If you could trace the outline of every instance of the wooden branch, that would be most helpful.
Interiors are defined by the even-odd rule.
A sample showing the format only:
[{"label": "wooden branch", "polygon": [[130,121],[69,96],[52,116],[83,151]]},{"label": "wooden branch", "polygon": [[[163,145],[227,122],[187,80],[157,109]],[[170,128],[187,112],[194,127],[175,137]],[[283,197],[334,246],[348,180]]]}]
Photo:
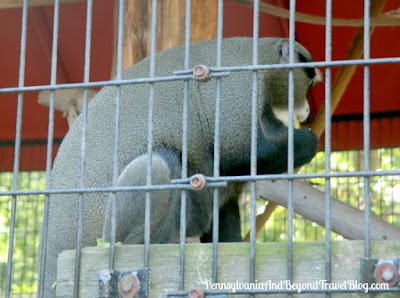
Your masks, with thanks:
[{"label": "wooden branch", "polygon": [[[331,197],[330,200],[330,216],[331,230],[336,233],[350,240],[359,240],[364,239],[364,212],[343,202]],[[298,181],[293,181],[293,211],[322,226],[325,224],[325,216],[324,212],[325,206],[325,194],[307,183]],[[275,182],[267,181],[259,181],[256,183],[258,195],[263,198],[268,198],[267,201],[286,207],[288,199],[287,196],[288,182],[284,180],[280,180]],[[370,222],[370,234],[371,240],[387,240],[400,241],[400,229],[380,219],[371,213]]]},{"label": "wooden branch", "polygon": [[[357,67],[355,64],[351,66],[341,67],[332,85],[331,100],[331,115],[333,114],[349,84],[354,74]],[[364,32],[363,28],[359,28],[356,33],[349,50],[344,60],[351,60],[360,59],[363,54],[363,47],[364,43],[363,36]],[[311,130],[319,137],[321,136],[324,131],[325,127],[325,104],[323,103],[318,113],[311,126]],[[386,0],[376,0],[371,2],[371,16],[379,15],[382,11],[386,3]],[[375,27],[370,27],[370,35],[372,35],[374,31]]]},{"label": "wooden branch", "polygon": [[[23,0],[1,0],[0,3],[0,9],[9,8],[13,8],[22,7],[23,5]],[[35,6],[54,5],[54,0],[28,0],[28,7]],[[61,5],[62,4],[64,3],[79,2],[84,0],[60,0]]]},{"label": "wooden branch", "polygon": [[[400,13],[398,9],[383,14],[371,17],[371,26],[400,26]],[[283,18],[289,19],[289,10],[287,9],[263,2],[260,1],[259,6],[261,12],[267,13],[271,15]],[[326,18],[322,16],[317,16],[309,14],[297,12],[295,17],[296,21],[306,23],[325,26],[326,22]],[[360,27],[364,26],[364,18],[354,19],[332,18],[332,26]],[[253,0],[234,0],[246,6],[253,7]]]},{"label": "wooden branch", "polygon": [[[55,90],[55,110],[63,112],[68,121],[69,127],[71,127],[76,118],[77,118],[82,110],[83,102],[83,89],[64,89],[60,90]],[[44,106],[49,107],[50,103],[50,93],[52,92],[46,90],[39,92],[38,103]],[[88,88],[88,102],[97,94],[97,91]]]}]

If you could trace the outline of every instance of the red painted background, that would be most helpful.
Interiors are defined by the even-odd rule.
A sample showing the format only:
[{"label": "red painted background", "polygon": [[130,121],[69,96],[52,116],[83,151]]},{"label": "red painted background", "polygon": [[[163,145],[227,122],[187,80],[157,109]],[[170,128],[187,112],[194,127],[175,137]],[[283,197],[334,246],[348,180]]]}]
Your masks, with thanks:
[{"label": "red painted background", "polygon": [[[371,143],[373,147],[387,147],[400,146],[400,83],[400,64],[371,66]],[[57,83],[71,83],[82,82],[84,62],[86,14],[86,2],[62,4],[60,9]],[[25,86],[46,85],[50,83],[50,77],[53,19],[53,6],[29,7],[28,21],[25,78]],[[359,66],[336,111],[332,129],[332,146],[333,150],[360,149],[363,143],[363,124],[361,116],[363,109],[363,68]],[[110,79],[113,35],[113,0],[95,0],[93,4],[93,19],[90,81],[101,81]],[[0,88],[14,87],[18,85],[22,8],[0,10]],[[27,92],[24,96],[22,135],[23,140],[47,139],[48,127],[48,109],[37,104],[38,92]],[[252,9],[241,5],[231,0],[226,0],[224,6],[224,37],[251,36],[253,31]],[[400,57],[400,27],[378,27],[371,38],[371,58]],[[296,39],[312,52],[315,61],[323,61],[325,57],[325,27],[296,22]],[[13,141],[15,137],[17,94],[0,94],[0,142]],[[332,50],[333,60],[343,60],[353,39],[356,28],[342,27],[333,27]],[[285,37],[288,31],[288,21],[261,12],[259,32],[260,36]],[[363,0],[335,0],[333,6],[333,17],[342,18],[363,18]],[[298,0],[296,11],[325,16],[325,1],[315,0]],[[325,99],[324,92],[324,84],[314,87],[310,95],[311,119],[316,115]],[[45,169],[45,149],[40,159],[33,161],[28,159],[33,152],[21,153],[21,170]],[[60,139],[67,133],[68,127],[66,120],[60,112],[56,112],[54,137]],[[13,162],[13,150],[9,149],[0,155],[0,171],[11,170]],[[384,12],[400,8],[399,2],[395,0],[388,0]],[[287,7],[287,0],[272,0],[267,2]],[[357,119],[350,122],[339,121],[343,115]],[[339,68],[332,68],[333,80]],[[321,150],[324,143],[321,137]]]}]

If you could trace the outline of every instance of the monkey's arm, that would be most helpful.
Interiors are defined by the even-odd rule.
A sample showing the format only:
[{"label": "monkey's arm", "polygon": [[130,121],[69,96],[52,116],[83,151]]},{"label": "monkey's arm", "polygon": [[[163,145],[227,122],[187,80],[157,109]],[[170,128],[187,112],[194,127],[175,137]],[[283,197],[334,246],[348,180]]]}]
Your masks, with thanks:
[{"label": "monkey's arm", "polygon": [[[262,116],[262,126],[259,132],[257,152],[257,168],[259,174],[276,173],[282,173],[287,170],[288,154],[288,127],[275,117],[271,108],[266,106]],[[318,137],[308,129],[294,129],[294,168],[299,167],[311,161],[318,149]]]}]

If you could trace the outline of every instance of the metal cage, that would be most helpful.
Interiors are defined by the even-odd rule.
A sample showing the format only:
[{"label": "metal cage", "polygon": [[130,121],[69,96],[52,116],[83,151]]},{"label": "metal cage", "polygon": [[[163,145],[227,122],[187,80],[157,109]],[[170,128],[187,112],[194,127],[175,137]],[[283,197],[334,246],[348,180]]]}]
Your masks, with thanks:
[{"label": "metal cage", "polygon": [[[20,195],[45,195],[42,242],[46,244],[46,236],[49,202],[49,197],[56,193],[79,193],[81,198],[88,192],[107,192],[115,197],[118,191],[136,190],[140,189],[146,192],[146,217],[143,268],[150,268],[150,201],[152,190],[173,187],[181,189],[180,245],[179,270],[180,274],[179,287],[176,291],[167,293],[168,297],[188,296],[190,290],[185,287],[186,218],[185,211],[187,192],[190,188],[187,167],[186,137],[188,128],[186,115],[188,96],[187,87],[188,81],[194,79],[192,71],[189,67],[190,22],[191,0],[186,1],[185,61],[183,70],[178,69],[169,77],[155,77],[154,69],[156,46],[157,0],[152,0],[150,72],[147,78],[123,80],[121,76],[122,43],[124,0],[119,0],[119,7],[117,72],[114,80],[99,82],[89,82],[91,39],[92,0],[87,0],[87,19],[84,76],[82,83],[64,84],[56,84],[59,10],[60,0],[54,0],[54,22],[51,76],[50,84],[41,86],[25,86],[24,82],[27,30],[28,0],[23,0],[23,7],[20,63],[18,87],[2,88],[0,93],[18,93],[18,102],[12,187],[11,191],[0,192],[0,196],[12,196],[8,253],[7,276],[5,291],[5,297],[10,297],[12,280],[14,235],[17,200]],[[364,179],[365,224],[364,253],[360,258],[371,259],[369,181],[371,177],[400,175],[400,170],[380,171],[371,171],[369,162],[370,146],[370,65],[400,62],[400,57],[371,59],[370,54],[370,0],[364,0],[364,58],[359,60],[344,61],[332,61],[332,0],[326,0],[326,20],[325,61],[304,63],[294,63],[295,21],[296,1],[290,0],[289,52],[290,58],[289,64],[281,65],[259,65],[257,57],[259,30],[259,1],[254,1],[253,16],[253,64],[244,66],[223,67],[221,63],[221,46],[223,23],[223,0],[218,0],[217,56],[216,67],[210,68],[212,79],[217,81],[215,125],[214,176],[206,178],[209,187],[214,187],[213,239],[212,270],[210,277],[211,283],[218,283],[218,212],[219,188],[224,186],[228,181],[249,182],[250,196],[250,213],[249,276],[246,282],[255,284],[257,280],[255,272],[257,258],[255,229],[256,221],[256,180],[287,180],[288,215],[287,222],[288,231],[286,276],[288,281],[293,279],[293,181],[299,179],[320,178],[325,179],[325,258],[325,279],[328,284],[331,280],[331,264],[330,211],[330,179],[340,177],[359,177]],[[152,155],[152,93],[153,83],[181,80],[184,87],[183,98],[184,102],[182,151],[182,179],[174,182],[169,186],[156,186],[151,184],[150,167],[150,157],[147,163],[147,185],[141,188],[136,187],[126,188],[117,187],[117,155],[118,133],[114,140],[114,159],[113,185],[105,188],[85,188],[81,177],[79,188],[66,190],[51,189],[49,183],[52,161],[55,90],[72,88],[84,88],[83,123],[86,124],[87,89],[91,87],[117,86],[116,101],[116,116],[118,120],[120,94],[120,86],[127,84],[148,84],[150,91],[148,117],[148,156]],[[364,69],[364,112],[363,116],[364,154],[364,167],[362,171],[346,173],[332,173],[330,160],[331,150],[331,67],[361,64]],[[257,143],[256,118],[257,82],[257,72],[260,70],[283,68],[289,69],[289,137],[287,174],[271,175],[257,175],[256,147]],[[325,152],[326,156],[324,173],[295,174],[293,163],[293,134],[294,84],[293,69],[306,67],[320,67],[325,69],[325,113],[327,121],[325,127]],[[221,77],[237,71],[252,72],[252,95],[251,172],[248,176],[221,177],[219,170],[220,159],[219,146],[220,141],[219,122],[220,81]],[[51,90],[48,131],[46,173],[46,188],[42,190],[22,191],[18,189],[19,159],[21,147],[21,136],[24,93],[43,90]],[[240,289],[236,290],[232,289],[203,289],[204,295],[218,297],[237,295],[297,294],[297,289]],[[356,293],[364,293],[364,289],[338,289],[321,288],[304,290],[301,294],[307,295],[311,294]],[[76,244],[75,281],[80,280],[81,248],[79,237]],[[114,270],[115,238],[110,245],[108,274]],[[43,297],[44,265],[39,273],[37,297]],[[392,292],[400,292],[399,286],[384,290],[370,290],[371,293]],[[85,165],[85,152],[82,146],[81,157],[81,172]],[[79,285],[76,281],[72,296],[79,297]],[[147,279],[149,273],[145,270],[135,273]],[[42,265],[46,260],[46,255],[42,251],[40,261]],[[119,127],[116,119],[114,128],[117,133]],[[363,266],[370,266],[367,261]],[[86,139],[83,133],[82,142]],[[78,223],[79,229],[83,226]]]}]

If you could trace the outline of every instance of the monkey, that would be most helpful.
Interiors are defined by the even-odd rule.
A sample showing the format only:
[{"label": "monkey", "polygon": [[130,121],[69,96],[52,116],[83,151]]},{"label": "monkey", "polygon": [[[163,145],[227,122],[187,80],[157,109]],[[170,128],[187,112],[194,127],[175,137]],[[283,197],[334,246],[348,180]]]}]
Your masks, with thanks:
[{"label": "monkey", "polygon": [[[257,125],[257,174],[269,174],[282,173],[287,170],[288,130],[288,69],[265,69],[257,71],[257,105],[256,109]],[[220,176],[250,175],[252,71],[231,71],[229,76],[220,78]],[[153,83],[151,179],[152,185],[168,185],[174,179],[181,178],[182,158],[183,84],[180,79]],[[146,184],[147,139],[147,128],[149,100],[149,83],[134,83],[121,86],[117,155],[118,186],[137,186]],[[116,108],[116,86],[107,86],[102,89],[89,104],[86,120],[85,157],[83,184],[85,188],[112,187]],[[216,81],[212,78],[206,82],[188,81],[187,144],[187,168],[188,176],[198,173],[213,177]],[[53,295],[50,289],[56,278],[57,255],[64,250],[75,248],[77,226],[79,194],[51,194],[49,205],[47,243],[43,243],[47,252],[45,287],[47,298]],[[150,193],[151,208],[150,243],[175,243],[179,241],[180,203],[180,190],[172,188],[154,191]],[[83,118],[80,114],[61,144],[51,172],[51,189],[75,189],[79,187],[79,170],[82,142]],[[144,243],[144,225],[145,191],[123,191],[116,194],[116,240],[125,244]],[[110,237],[111,201],[109,192],[83,193],[82,246],[95,246],[97,238],[102,237],[107,242]],[[210,241],[212,226],[212,204],[213,190],[207,187],[199,191],[188,191],[186,237],[201,237],[201,241]],[[238,199],[244,184],[228,182],[227,187],[219,189],[220,226],[219,241],[241,241]],[[307,96],[309,89],[318,79],[317,68],[294,68],[294,115],[303,121],[310,114]],[[252,65],[252,39],[240,37],[222,40],[222,66]],[[275,38],[260,38],[258,42],[258,64],[268,64],[288,63],[289,48],[287,39]],[[299,167],[309,162],[317,152],[318,139],[308,128],[294,129],[294,168]],[[184,46],[157,53],[155,57],[155,77],[171,76],[173,71],[182,69],[184,64]],[[212,66],[216,64],[216,40],[209,40],[190,44],[190,67],[202,64]],[[150,72],[150,60],[146,58],[123,72],[123,79],[148,77]],[[295,62],[312,61],[310,53],[299,43],[295,43]]]}]

